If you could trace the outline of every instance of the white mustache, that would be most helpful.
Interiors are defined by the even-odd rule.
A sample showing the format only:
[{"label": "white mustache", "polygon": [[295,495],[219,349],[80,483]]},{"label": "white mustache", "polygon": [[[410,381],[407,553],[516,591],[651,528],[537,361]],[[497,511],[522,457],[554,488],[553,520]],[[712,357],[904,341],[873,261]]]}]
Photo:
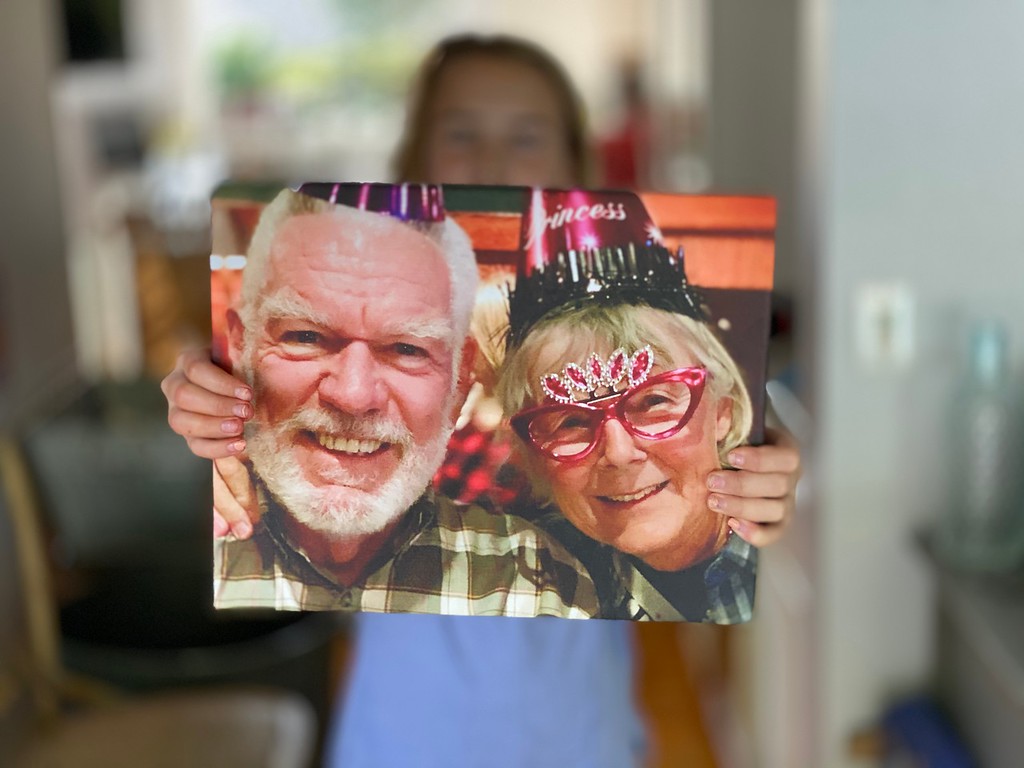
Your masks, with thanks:
[{"label": "white mustache", "polygon": [[308,431],[317,434],[327,434],[362,441],[375,441],[403,447],[413,446],[414,442],[411,432],[404,424],[379,416],[354,416],[347,414],[308,408],[300,411],[283,421],[268,426],[278,435],[289,432]]}]

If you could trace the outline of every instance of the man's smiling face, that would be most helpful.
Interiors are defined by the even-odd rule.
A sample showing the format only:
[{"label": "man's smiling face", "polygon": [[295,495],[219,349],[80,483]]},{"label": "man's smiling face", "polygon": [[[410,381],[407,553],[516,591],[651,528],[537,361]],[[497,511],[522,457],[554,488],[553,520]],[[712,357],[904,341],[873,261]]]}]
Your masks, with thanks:
[{"label": "man's smiling face", "polygon": [[443,458],[451,427],[449,415],[455,388],[453,362],[458,340],[454,339],[449,271],[438,245],[410,227],[379,214],[331,213],[299,214],[280,225],[271,247],[263,291],[251,325],[242,332],[239,368],[255,387],[255,411],[249,443],[253,469],[297,522],[338,539],[377,532],[399,517],[425,489]]}]

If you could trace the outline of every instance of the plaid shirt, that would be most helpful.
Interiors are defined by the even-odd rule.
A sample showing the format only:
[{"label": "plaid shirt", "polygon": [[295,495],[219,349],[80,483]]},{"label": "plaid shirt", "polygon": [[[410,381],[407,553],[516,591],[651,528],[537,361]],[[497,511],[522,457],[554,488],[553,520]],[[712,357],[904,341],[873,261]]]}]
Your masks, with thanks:
[{"label": "plaid shirt", "polygon": [[367,568],[364,577],[356,584],[344,585],[309,561],[299,548],[289,542],[276,522],[281,511],[273,507],[266,510],[252,538],[241,542],[231,537],[214,540],[214,603],[217,608],[266,607],[282,610],[327,610],[436,613],[455,615],[554,616],[584,619],[598,614],[596,590],[584,566],[558,543],[528,521],[515,516],[489,512],[478,506],[461,506],[430,491],[409,509],[390,541]]},{"label": "plaid shirt", "polygon": [[675,601],[665,595],[669,590],[654,586],[637,559],[586,537],[558,511],[549,508],[534,521],[560,541],[586,565],[597,587],[600,604],[600,617],[610,619],[703,622],[721,624],[741,623],[752,619],[757,565],[757,549],[731,532],[724,547],[711,559],[674,573],[660,572],[657,580],[675,591]]},{"label": "plaid shirt", "polygon": [[612,567],[618,587],[617,598],[621,609],[633,620],[682,621],[694,621],[719,624],[730,624],[746,622],[752,619],[756,579],[757,549],[735,534],[731,532],[725,545],[713,558],[685,569],[701,577],[695,593],[688,595],[685,606],[671,601],[660,590],[656,588],[639,568],[634,558],[615,553]]}]

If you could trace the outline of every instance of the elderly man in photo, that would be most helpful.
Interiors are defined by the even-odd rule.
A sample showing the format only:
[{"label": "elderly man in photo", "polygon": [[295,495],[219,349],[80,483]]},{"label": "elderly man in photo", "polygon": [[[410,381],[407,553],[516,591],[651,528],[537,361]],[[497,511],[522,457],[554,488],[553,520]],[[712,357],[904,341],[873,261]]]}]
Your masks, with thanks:
[{"label": "elderly man in photo", "polygon": [[[233,370],[253,387],[253,416],[246,428],[248,455],[261,515],[251,540],[215,539],[215,603],[217,607],[269,607],[294,610],[408,611],[453,614],[589,617],[598,611],[594,587],[583,565],[525,519],[457,504],[429,491],[469,385],[474,347],[467,337],[477,282],[476,262],[467,235],[445,214],[400,216],[361,210],[285,189],[264,210],[251,242],[239,306],[227,314]],[[424,187],[409,187],[405,193],[425,196]]]}]

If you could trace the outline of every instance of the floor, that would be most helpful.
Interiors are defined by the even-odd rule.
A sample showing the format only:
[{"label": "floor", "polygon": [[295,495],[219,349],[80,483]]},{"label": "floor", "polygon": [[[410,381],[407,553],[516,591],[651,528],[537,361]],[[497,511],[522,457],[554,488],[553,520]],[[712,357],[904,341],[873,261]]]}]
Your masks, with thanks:
[{"label": "floor", "polygon": [[637,656],[637,678],[639,706],[650,728],[651,754],[650,768],[715,768],[716,763],[702,720],[697,690],[684,664],[681,641],[685,642],[685,632],[681,633],[679,625],[671,623],[644,623],[636,626]]}]

